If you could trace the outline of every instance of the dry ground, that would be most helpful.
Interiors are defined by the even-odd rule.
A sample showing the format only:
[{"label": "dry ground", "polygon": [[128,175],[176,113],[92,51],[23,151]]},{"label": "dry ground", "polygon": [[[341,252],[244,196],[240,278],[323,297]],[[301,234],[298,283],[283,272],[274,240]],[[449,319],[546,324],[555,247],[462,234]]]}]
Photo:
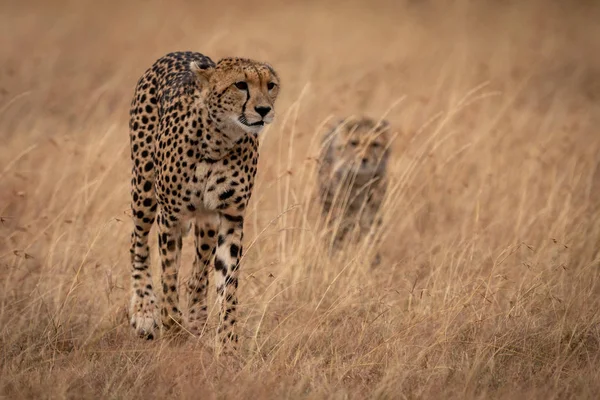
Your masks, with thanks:
[{"label": "dry ground", "polygon": [[[501,1],[255,2],[151,1],[1,1],[0,8],[0,397],[5,398],[486,398],[597,398],[600,394],[600,114],[600,9],[590,1]],[[248,220],[241,286],[243,347],[238,358],[215,359],[205,337],[179,344],[161,340],[146,342],[133,338],[125,319],[129,282],[129,161],[127,111],[136,80],[146,67],[165,52],[185,49],[198,50],[216,59],[231,54],[267,60],[279,70],[283,83],[277,119],[263,137],[260,166]],[[313,204],[315,139],[331,117],[352,113],[386,116],[398,129],[391,169],[393,185],[386,207],[382,265],[373,271],[368,265],[369,246],[351,248],[343,259],[326,260]],[[189,274],[192,252],[186,238],[183,275]]]}]

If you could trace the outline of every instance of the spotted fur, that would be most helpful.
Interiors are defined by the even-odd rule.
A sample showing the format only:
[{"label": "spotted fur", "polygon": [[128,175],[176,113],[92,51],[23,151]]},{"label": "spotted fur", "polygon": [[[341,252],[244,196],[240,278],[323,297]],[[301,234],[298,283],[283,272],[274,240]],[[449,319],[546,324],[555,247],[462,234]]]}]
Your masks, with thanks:
[{"label": "spotted fur", "polygon": [[[132,161],[132,209],[134,226],[131,245],[132,293],[130,308],[130,323],[138,335],[150,339],[155,338],[161,325],[166,332],[184,326],[196,335],[202,333],[207,317],[207,294],[209,279],[209,267],[214,267],[219,315],[217,337],[221,343],[237,343],[235,331],[239,263],[242,253],[244,214],[253,189],[258,160],[258,134],[264,125],[273,121],[274,105],[279,89],[279,79],[272,67],[267,64],[240,58],[225,58],[216,63],[198,52],[174,52],[159,59],[139,78],[131,106],[129,123]],[[196,254],[188,286],[187,322],[183,318],[179,303],[178,282],[182,237],[194,225]],[[148,237],[156,218],[161,269],[160,306],[153,286],[150,268]]]},{"label": "spotted fur", "polygon": [[[350,117],[336,123],[322,138],[322,151],[320,156],[318,173],[319,197],[322,216],[327,221],[333,239],[331,249],[334,254],[347,242],[356,242],[361,239],[373,235],[382,222],[378,212],[387,189],[387,163],[390,152],[390,124],[384,120],[379,122],[366,117]],[[380,258],[378,252],[373,263],[378,265]]]}]

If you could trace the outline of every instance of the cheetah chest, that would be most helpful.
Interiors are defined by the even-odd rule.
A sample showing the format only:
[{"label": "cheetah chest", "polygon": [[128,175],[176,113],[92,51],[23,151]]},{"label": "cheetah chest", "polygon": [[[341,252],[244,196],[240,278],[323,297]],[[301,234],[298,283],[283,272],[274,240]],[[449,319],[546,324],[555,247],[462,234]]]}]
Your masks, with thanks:
[{"label": "cheetah chest", "polygon": [[189,205],[187,209],[192,212],[201,209],[209,211],[216,211],[234,214],[239,214],[244,211],[252,192],[258,159],[258,154],[254,146],[244,143],[234,147],[227,157],[213,163],[199,162],[196,166],[192,179],[187,180],[189,188],[186,192],[191,193]]}]

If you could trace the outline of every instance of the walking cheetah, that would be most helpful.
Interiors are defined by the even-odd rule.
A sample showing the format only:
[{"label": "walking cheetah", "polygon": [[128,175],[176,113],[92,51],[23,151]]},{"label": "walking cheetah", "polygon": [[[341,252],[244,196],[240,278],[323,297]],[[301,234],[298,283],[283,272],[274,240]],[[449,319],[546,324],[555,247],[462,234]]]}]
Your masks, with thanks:
[{"label": "walking cheetah", "polygon": [[[132,209],[134,226],[131,245],[132,281],[132,295],[130,307],[130,323],[139,336],[153,340],[161,323],[165,331],[182,326],[182,314],[179,306],[178,277],[183,235],[194,225],[196,254],[188,286],[187,326],[194,333],[201,333],[207,317],[208,264],[213,260],[219,309],[219,323],[217,334],[218,342],[235,345],[238,336],[233,332],[236,316],[239,263],[242,253],[244,213],[252,192],[258,159],[258,134],[274,117],[274,103],[278,95],[280,85],[278,75],[270,65],[243,58],[225,58],[215,63],[209,58],[196,52],[174,52],[159,58],[139,79],[131,105],[129,126],[132,162]],[[158,229],[158,241],[162,270],[162,295],[160,313],[150,272],[148,236],[156,217]]]},{"label": "walking cheetah", "polygon": [[[347,240],[354,241],[374,234],[373,229],[381,227],[381,219],[377,214],[387,188],[386,169],[390,151],[389,123],[385,120],[378,122],[366,117],[349,117],[339,122],[323,136],[318,177],[321,212],[333,234],[333,252],[337,252]],[[380,256],[377,252],[373,265],[379,264]],[[351,233],[356,227],[358,232]]]}]

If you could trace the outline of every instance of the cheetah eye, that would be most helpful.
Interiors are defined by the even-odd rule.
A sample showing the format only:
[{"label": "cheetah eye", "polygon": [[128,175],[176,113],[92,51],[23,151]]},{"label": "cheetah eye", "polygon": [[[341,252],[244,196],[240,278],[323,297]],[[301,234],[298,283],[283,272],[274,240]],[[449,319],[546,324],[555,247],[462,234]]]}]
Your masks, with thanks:
[{"label": "cheetah eye", "polygon": [[356,147],[358,145],[358,141],[356,140],[352,140],[351,142],[350,140],[350,144],[352,147]]},{"label": "cheetah eye", "polygon": [[376,148],[382,147],[381,146],[381,144],[377,142],[373,142],[372,144],[371,142],[371,147]]},{"label": "cheetah eye", "polygon": [[246,82],[240,81],[233,84],[240,90],[247,90],[248,88],[248,86]]},{"label": "cheetah eye", "polygon": [[273,82],[269,82],[267,85],[268,90],[273,90],[271,89],[275,88],[276,84]]}]

